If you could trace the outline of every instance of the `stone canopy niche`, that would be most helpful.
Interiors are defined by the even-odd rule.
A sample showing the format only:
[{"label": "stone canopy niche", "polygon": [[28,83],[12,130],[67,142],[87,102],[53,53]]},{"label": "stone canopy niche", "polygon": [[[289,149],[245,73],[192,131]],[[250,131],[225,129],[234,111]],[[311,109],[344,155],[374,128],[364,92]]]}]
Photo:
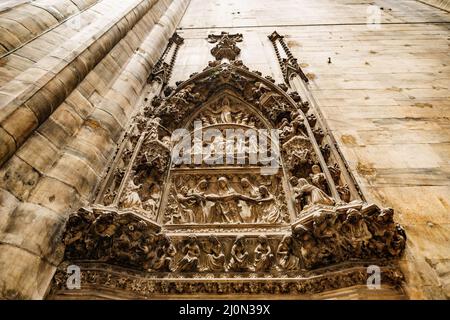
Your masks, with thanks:
[{"label": "stone canopy niche", "polygon": [[[398,290],[404,278],[396,265],[405,248],[406,236],[403,228],[394,222],[393,210],[366,203],[347,189],[340,172],[346,169],[330,164],[314,114],[308,113],[308,103],[285,85],[276,85],[271,77],[263,77],[258,71],[251,71],[237,58],[240,51],[236,43],[244,40],[241,34],[210,35],[209,42],[215,44],[211,51],[216,60],[174,88],[166,87],[163,94],[148,102],[135,117],[91,203],[72,214],[67,222],[64,236],[65,256],[55,275],[49,298],[61,298],[66,296],[117,298],[249,296],[276,297],[318,297],[327,293],[366,288],[369,265],[376,265],[381,272],[381,284],[386,289]],[[67,290],[67,265],[76,265],[81,267],[81,290]],[[235,139],[233,145],[218,140],[218,135],[226,136],[229,131],[243,133],[244,140]],[[184,148],[179,148],[176,132],[186,132]],[[267,150],[263,153],[260,148],[262,141],[267,141]],[[217,136],[205,137],[204,132],[215,132]],[[220,150],[230,151],[220,160]]]}]

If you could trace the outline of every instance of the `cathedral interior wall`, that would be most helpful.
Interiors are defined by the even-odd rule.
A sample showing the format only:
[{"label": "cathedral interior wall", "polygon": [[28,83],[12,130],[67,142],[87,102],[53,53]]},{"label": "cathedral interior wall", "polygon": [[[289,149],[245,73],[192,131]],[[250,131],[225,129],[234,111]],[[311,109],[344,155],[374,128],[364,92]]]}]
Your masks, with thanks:
[{"label": "cathedral interior wall", "polygon": [[[205,40],[208,34],[223,31],[243,33],[241,60],[250,68],[271,76],[280,84],[283,80],[272,46],[267,36],[275,30],[282,34],[309,79],[309,87],[347,163],[367,201],[395,208],[397,222],[403,225],[408,236],[407,250],[401,262],[406,279],[405,291],[410,299],[441,299],[450,297],[450,90],[448,84],[450,73],[449,39],[450,17],[447,12],[418,1],[381,1],[233,0],[71,1],[74,10],[67,10],[66,1],[59,0],[53,9],[20,1],[10,1],[0,9],[0,19],[6,19],[8,28],[0,37],[0,244],[0,296],[8,298],[44,298],[53,274],[62,257],[59,236],[68,214],[88,201],[146,87],[146,78],[175,30],[185,39],[173,70],[171,85],[203,69],[210,59],[211,45]],[[379,29],[367,26],[369,4],[382,8]],[[448,10],[448,1],[429,1],[430,3]]]},{"label": "cathedral interior wall", "polygon": [[[9,8],[2,8],[0,18],[15,17],[10,23],[17,34],[2,32],[2,46],[9,50],[1,56],[0,125],[1,144],[0,195],[0,288],[2,296],[10,298],[41,298],[45,295],[54,272],[62,257],[60,237],[67,215],[88,200],[108,162],[133,111],[138,98],[146,83],[148,73],[159,57],[182,16],[189,1],[178,0],[126,1],[90,1],[80,2],[76,14],[66,17],[60,9],[67,8],[61,0],[54,7],[17,2]],[[20,37],[14,23],[18,23],[36,36],[8,46],[9,42]]]}]

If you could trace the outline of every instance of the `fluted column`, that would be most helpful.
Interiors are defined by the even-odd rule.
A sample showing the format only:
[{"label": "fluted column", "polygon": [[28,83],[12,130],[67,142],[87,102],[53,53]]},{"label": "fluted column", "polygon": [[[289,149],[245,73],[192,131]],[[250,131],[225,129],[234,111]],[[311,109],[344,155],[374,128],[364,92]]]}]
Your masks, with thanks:
[{"label": "fluted column", "polygon": [[[7,91],[13,99],[0,107],[1,121],[11,121],[10,115],[16,114],[17,136],[6,149],[1,143],[0,152],[6,152],[8,160],[0,169],[0,298],[27,298],[40,299],[44,297],[53,274],[62,257],[61,233],[68,214],[86,202],[97,185],[132,116],[139,107],[142,96],[155,94],[159,90],[157,85],[147,85],[147,77],[160,57],[188,5],[190,0],[172,0],[117,1],[100,1],[107,13],[107,6],[114,4],[121,8],[122,15],[111,15],[108,28],[101,37],[91,38],[86,31],[79,34],[81,45],[87,41],[94,40],[85,50],[74,50],[72,59],[64,59],[58,63],[75,74],[74,78],[69,74],[59,77],[57,73],[49,71],[48,80],[57,77],[58,84],[48,89],[40,82],[30,87],[45,98],[57,95],[57,100],[39,100],[36,106],[44,107],[41,120],[34,119],[31,126],[26,124],[27,116],[18,114],[25,109],[32,112],[29,116],[37,117],[27,104],[17,103],[20,94],[13,97],[11,91]],[[0,135],[12,133],[3,127]],[[93,25],[91,31],[100,31]],[[76,70],[83,70],[84,76]]]}]

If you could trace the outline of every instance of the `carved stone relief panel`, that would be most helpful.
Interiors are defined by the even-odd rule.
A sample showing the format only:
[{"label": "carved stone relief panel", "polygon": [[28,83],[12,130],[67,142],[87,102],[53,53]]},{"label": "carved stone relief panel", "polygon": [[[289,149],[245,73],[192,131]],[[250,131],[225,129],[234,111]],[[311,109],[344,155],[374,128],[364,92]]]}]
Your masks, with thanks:
[{"label": "carved stone relief panel", "polygon": [[263,176],[258,174],[231,172],[219,173],[210,171],[203,173],[194,172],[188,173],[178,171],[173,174],[170,186],[166,209],[163,222],[170,224],[274,224],[290,222],[289,214],[287,209],[285,192],[283,189],[282,176],[278,175],[272,176]]}]

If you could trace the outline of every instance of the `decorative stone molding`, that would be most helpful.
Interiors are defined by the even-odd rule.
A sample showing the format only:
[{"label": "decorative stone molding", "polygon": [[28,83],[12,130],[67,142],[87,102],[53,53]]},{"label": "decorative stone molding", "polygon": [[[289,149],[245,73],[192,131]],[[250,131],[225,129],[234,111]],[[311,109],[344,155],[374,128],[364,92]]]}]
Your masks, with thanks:
[{"label": "decorative stone molding", "polygon": [[219,35],[212,35],[212,34],[208,36],[208,42],[217,44],[211,49],[211,54],[219,61],[223,59],[227,59],[231,61],[235,60],[239,54],[241,50],[235,44],[242,41],[242,34],[230,34],[227,32],[223,32]]},{"label": "decorative stone molding", "polygon": [[[281,69],[285,80],[288,84],[293,75],[297,74],[306,82],[310,81],[306,76],[298,63],[297,59],[293,56],[289,48],[286,44],[284,40],[284,36],[279,35],[275,30],[271,35],[267,36],[271,42],[273,46]],[[279,43],[284,54],[285,58],[281,56],[277,42]]]},{"label": "decorative stone molding", "polygon": [[[347,265],[345,270],[324,269],[316,273],[310,273],[293,277],[275,277],[268,275],[261,277],[243,277],[239,275],[230,276],[226,273],[219,277],[207,274],[203,277],[191,276],[185,278],[174,275],[161,278],[152,277],[146,273],[132,271],[103,264],[80,264],[81,270],[81,290],[76,290],[87,295],[91,292],[107,292],[111,295],[124,296],[135,299],[144,299],[171,296],[177,297],[182,296],[233,296],[237,295],[254,296],[280,295],[286,297],[310,295],[343,288],[367,285],[367,270],[368,264],[360,266]],[[395,265],[381,266],[381,280],[385,287],[399,288],[404,280],[403,276]],[[71,293],[66,288],[67,275],[65,271],[66,263],[56,271],[50,295]]]},{"label": "decorative stone molding", "polygon": [[216,235],[198,232],[189,236],[174,234],[133,211],[121,210],[114,211],[106,207],[83,208],[69,218],[63,240],[66,247],[65,256],[66,260],[93,260],[150,272],[166,271],[183,272],[268,272],[272,273],[299,270],[309,270],[349,261],[360,261],[387,260],[400,257],[405,248],[406,236],[403,228],[393,221],[393,209],[381,209],[375,205],[364,205],[360,203],[333,207],[315,207],[310,209],[288,229],[274,233],[269,230],[257,230],[235,231],[238,235]]},{"label": "decorative stone molding", "polygon": [[[176,59],[179,48],[184,43],[184,39],[175,32],[170,39],[161,57],[154,66],[152,71],[147,81],[149,83],[152,81],[156,81],[160,83],[164,86],[169,82]],[[168,57],[170,53],[170,58]]]}]

